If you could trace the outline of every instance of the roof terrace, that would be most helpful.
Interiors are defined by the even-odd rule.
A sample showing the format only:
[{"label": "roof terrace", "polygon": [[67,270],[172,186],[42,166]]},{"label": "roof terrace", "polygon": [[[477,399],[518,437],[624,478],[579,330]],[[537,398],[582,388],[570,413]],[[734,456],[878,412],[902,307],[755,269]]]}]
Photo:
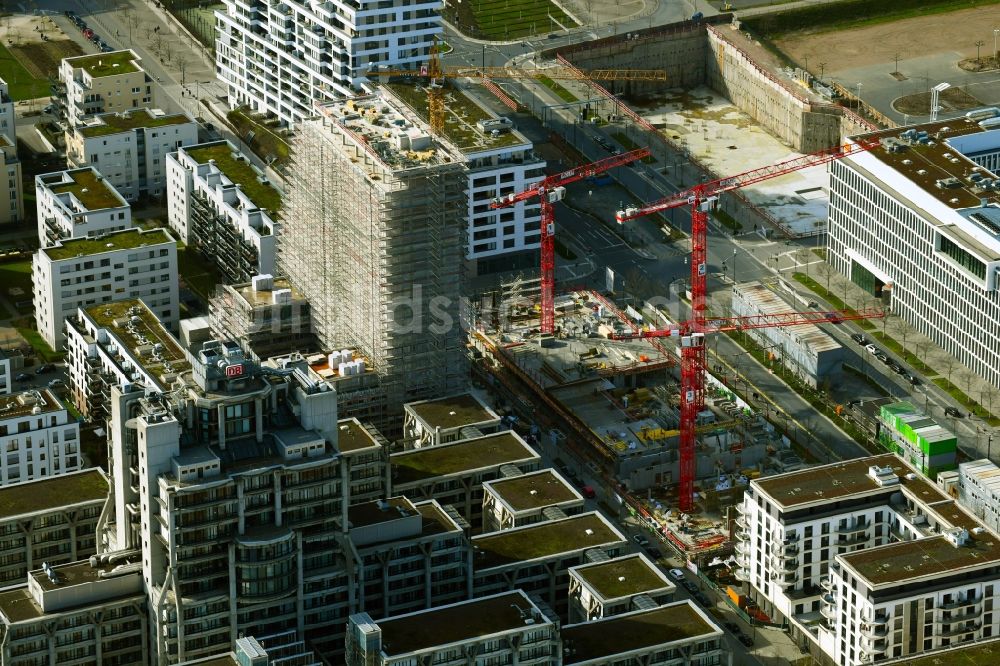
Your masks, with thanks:
[{"label": "roof terrace", "polygon": [[164,373],[182,373],[191,369],[190,361],[175,339],[142,301],[138,298],[90,306],[85,311],[96,325],[107,330],[115,335],[147,372],[156,377]]},{"label": "roof terrace", "polygon": [[239,185],[244,194],[259,208],[275,213],[281,209],[282,204],[281,195],[262,175],[239,150],[227,141],[218,141],[199,145],[185,147],[181,149],[199,164],[206,164],[214,160],[215,167],[221,172],[235,185]]},{"label": "roof terrace", "polygon": [[100,78],[108,76],[125,74],[142,71],[138,63],[142,59],[130,50],[120,50],[111,52],[80,56],[66,59],[74,69],[78,68],[86,71],[94,78]]},{"label": "roof terrace", "polygon": [[474,537],[472,541],[474,553],[473,563],[477,570],[487,569],[514,563],[551,557],[556,555],[624,542],[625,538],[595,511],[555,521],[546,521],[528,526]]},{"label": "roof terrace", "polygon": [[95,116],[93,120],[76,128],[81,135],[88,138],[103,136],[129,131],[139,128],[153,128],[185,124],[195,122],[184,113],[172,114],[154,113],[146,107],[122,113],[106,113]]},{"label": "roof terrace", "polygon": [[127,203],[115,189],[95,170],[91,167],[87,167],[50,174],[39,175],[40,182],[48,188],[54,195],[71,194],[86,211],[96,211],[111,208],[126,207]]},{"label": "roof terrace", "polygon": [[163,229],[129,229],[91,238],[80,237],[58,241],[56,245],[41,249],[51,260],[56,261],[93,255],[108,252],[132,249],[167,243],[175,243],[174,239]]}]

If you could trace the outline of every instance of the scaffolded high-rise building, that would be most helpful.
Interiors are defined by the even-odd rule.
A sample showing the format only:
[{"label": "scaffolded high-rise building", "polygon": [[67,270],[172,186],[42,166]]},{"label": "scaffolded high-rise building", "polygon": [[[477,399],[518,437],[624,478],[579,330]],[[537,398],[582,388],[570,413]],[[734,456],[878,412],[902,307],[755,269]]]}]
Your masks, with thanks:
[{"label": "scaffolded high-rise building", "polygon": [[459,314],[464,256],[467,172],[461,152],[447,141],[431,136],[428,127],[390,92],[380,88],[375,94],[317,106],[318,118],[302,123],[297,137],[278,246],[278,269],[310,300],[314,331],[327,350],[346,345],[358,348],[372,363],[387,394],[390,414],[402,414],[402,403],[453,393],[464,385],[467,375]]}]

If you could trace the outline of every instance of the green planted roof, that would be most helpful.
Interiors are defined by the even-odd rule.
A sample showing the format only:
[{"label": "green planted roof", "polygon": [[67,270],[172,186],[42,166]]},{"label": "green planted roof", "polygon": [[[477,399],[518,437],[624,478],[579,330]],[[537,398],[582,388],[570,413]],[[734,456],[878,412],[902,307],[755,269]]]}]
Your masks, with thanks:
[{"label": "green planted roof", "polygon": [[87,71],[92,77],[97,78],[108,76],[135,72],[141,69],[136,63],[139,58],[129,50],[111,52],[75,57],[68,60],[74,68],[81,68]]},{"label": "green planted roof", "polygon": [[48,188],[55,194],[69,193],[75,196],[88,211],[128,206],[117,191],[102,177],[90,167],[64,172],[71,178],[71,182],[56,184],[47,184]]},{"label": "green planted roof", "polygon": [[239,185],[244,193],[255,205],[272,213],[279,211],[282,203],[280,194],[271,184],[260,182],[258,173],[248,160],[237,160],[234,155],[238,152],[230,143],[224,141],[184,148],[184,151],[199,164],[204,164],[214,159],[215,166],[232,182]]},{"label": "green planted roof", "polygon": [[103,123],[78,127],[79,133],[85,137],[103,136],[132,130],[138,128],[151,128],[175,125],[180,125],[194,122],[184,114],[154,115],[146,109],[139,109],[125,114],[115,113],[102,114],[97,116]]},{"label": "green planted roof", "polygon": [[53,260],[60,260],[118,250],[135,248],[163,243],[172,243],[176,242],[163,229],[155,229],[147,231],[132,229],[92,238],[79,238],[64,240],[61,244],[41,250]]},{"label": "green planted roof", "polygon": [[108,482],[96,468],[82,472],[62,475],[47,479],[12,485],[0,489],[0,517],[6,519],[40,511],[57,509],[64,506],[97,500],[103,500],[108,494]]}]

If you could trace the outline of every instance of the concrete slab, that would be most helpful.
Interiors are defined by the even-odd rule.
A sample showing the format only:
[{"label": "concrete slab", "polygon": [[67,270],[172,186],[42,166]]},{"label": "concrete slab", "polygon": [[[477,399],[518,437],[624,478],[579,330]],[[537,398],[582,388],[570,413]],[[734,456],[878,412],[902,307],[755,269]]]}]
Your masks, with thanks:
[{"label": "concrete slab", "polygon": [[[664,132],[668,137],[684,146],[692,156],[718,174],[731,175],[798,157],[802,154],[789,149],[725,98],[709,88],[701,87],[688,91],[683,91],[661,100],[657,107],[641,109],[643,117]],[[817,167],[778,177],[742,190],[750,201],[766,210],[797,234],[808,234],[825,225],[827,216],[828,178],[825,168]]]}]

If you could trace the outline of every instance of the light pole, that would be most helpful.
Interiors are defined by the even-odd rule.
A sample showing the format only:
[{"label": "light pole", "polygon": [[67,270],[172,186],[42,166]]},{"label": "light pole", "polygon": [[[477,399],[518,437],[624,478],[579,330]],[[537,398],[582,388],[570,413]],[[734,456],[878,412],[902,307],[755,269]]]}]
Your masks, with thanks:
[{"label": "light pole", "polygon": [[994,27],[993,31],[994,39],[994,50],[993,54],[994,62],[994,67],[998,66],[997,65],[998,55],[998,49],[997,45],[998,41],[998,35],[1000,35],[1000,29]]},{"label": "light pole", "polygon": [[857,97],[860,105],[861,99],[861,93],[863,85],[860,81],[857,84]]},{"label": "light pole", "polygon": [[737,281],[737,248],[733,247],[733,283],[735,288]]}]

